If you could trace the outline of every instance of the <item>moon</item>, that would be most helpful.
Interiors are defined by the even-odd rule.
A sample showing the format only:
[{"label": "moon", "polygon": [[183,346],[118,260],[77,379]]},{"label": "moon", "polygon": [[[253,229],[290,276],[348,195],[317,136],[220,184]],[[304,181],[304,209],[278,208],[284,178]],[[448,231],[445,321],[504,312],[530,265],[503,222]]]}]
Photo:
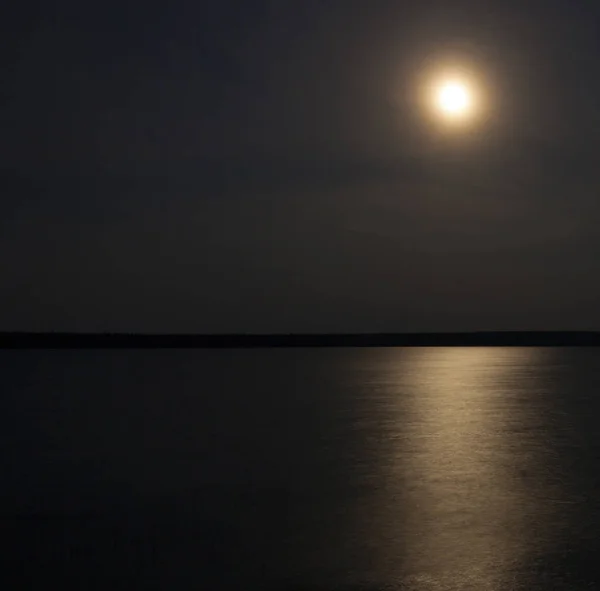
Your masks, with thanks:
[{"label": "moon", "polygon": [[409,96],[417,121],[424,123],[423,130],[427,136],[436,137],[475,137],[482,133],[492,125],[497,111],[493,78],[483,63],[475,62],[467,57],[448,57],[434,58],[429,56],[416,61]]},{"label": "moon", "polygon": [[434,105],[436,109],[445,119],[455,121],[467,119],[474,112],[474,99],[472,90],[467,83],[461,80],[455,80],[451,79],[441,81],[436,87],[434,93]]},{"label": "moon", "polygon": [[453,81],[444,83],[439,89],[437,96],[438,106],[442,113],[452,117],[463,116],[467,114],[471,107],[472,98],[469,90],[464,83]]}]

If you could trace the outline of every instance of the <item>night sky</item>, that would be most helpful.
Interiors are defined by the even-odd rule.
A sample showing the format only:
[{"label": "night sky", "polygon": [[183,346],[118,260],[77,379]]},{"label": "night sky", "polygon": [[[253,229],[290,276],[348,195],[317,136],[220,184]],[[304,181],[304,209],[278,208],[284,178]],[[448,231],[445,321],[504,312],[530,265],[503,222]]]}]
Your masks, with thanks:
[{"label": "night sky", "polygon": [[[18,2],[0,15],[0,330],[30,330],[178,332],[315,332],[552,329],[600,329],[600,4],[592,1],[312,0],[121,2]],[[491,99],[485,118],[458,132],[433,124],[414,93],[422,72],[450,58],[475,72]]]}]

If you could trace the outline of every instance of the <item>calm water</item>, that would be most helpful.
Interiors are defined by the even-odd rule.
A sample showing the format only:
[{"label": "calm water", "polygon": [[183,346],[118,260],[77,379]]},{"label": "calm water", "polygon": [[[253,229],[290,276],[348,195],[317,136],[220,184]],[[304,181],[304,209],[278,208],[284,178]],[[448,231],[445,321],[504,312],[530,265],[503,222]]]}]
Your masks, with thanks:
[{"label": "calm water", "polygon": [[297,591],[460,590],[572,590],[600,588],[600,349],[427,348],[423,349],[236,350],[226,351],[0,351],[0,508],[3,535],[2,576],[10,572],[13,588],[110,589],[272,589]]}]

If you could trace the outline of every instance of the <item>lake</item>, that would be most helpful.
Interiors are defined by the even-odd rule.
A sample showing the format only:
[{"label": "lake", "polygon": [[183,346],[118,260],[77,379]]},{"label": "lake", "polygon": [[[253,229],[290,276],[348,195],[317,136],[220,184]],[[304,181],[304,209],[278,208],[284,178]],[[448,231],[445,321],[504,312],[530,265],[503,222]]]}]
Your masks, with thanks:
[{"label": "lake", "polygon": [[10,576],[14,589],[218,589],[308,591],[580,590],[600,587],[600,348],[438,348],[175,350],[0,351],[1,392],[0,405],[0,513],[3,541],[1,576]]}]

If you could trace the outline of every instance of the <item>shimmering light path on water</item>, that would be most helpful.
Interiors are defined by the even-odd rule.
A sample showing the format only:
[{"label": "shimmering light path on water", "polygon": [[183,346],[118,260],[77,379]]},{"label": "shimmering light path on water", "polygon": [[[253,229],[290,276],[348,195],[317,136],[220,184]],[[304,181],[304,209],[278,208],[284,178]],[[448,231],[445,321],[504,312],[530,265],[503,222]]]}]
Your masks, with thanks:
[{"label": "shimmering light path on water", "polygon": [[511,348],[403,348],[394,349],[317,349],[198,351],[0,351],[3,391],[0,403],[0,470],[4,478],[0,498],[8,571],[24,589],[51,582],[65,589],[251,589],[370,591],[393,589],[412,591],[479,590],[579,590],[600,585],[600,429],[600,349]]}]

